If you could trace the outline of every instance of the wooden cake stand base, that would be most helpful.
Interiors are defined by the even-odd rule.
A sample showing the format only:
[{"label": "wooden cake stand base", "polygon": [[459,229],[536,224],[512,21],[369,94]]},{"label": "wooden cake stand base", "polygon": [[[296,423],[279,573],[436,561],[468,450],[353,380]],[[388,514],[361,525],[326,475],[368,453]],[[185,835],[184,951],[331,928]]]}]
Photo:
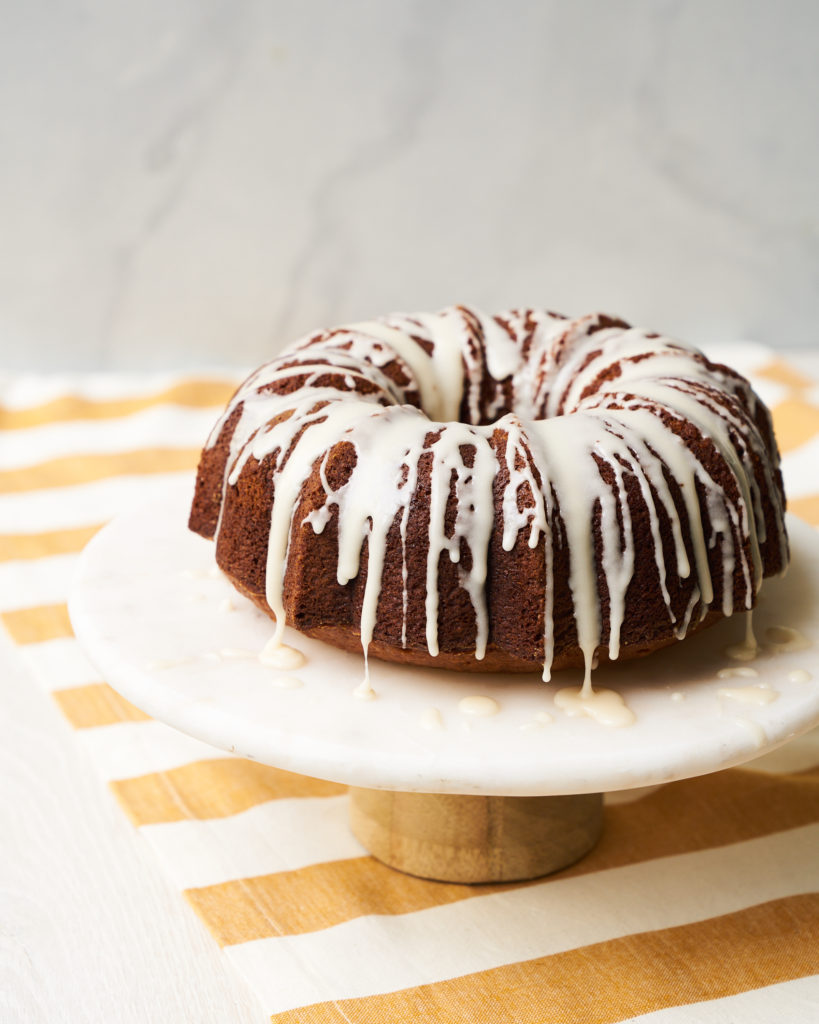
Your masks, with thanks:
[{"label": "wooden cake stand base", "polygon": [[429,879],[457,883],[510,882],[534,878],[557,871],[577,861],[593,847],[602,832],[602,795],[598,794],[534,797],[506,797],[398,792],[352,787],[350,791],[350,823],[355,836],[378,860],[405,873]]}]

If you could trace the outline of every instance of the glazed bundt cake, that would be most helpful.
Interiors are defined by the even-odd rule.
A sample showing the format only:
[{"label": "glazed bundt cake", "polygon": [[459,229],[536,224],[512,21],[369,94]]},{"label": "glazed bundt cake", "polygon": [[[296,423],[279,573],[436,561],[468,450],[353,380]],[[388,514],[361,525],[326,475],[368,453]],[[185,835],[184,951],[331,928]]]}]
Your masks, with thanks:
[{"label": "glazed bundt cake", "polygon": [[600,314],[573,320],[542,310],[515,310],[492,317],[462,306],[434,314],[399,315],[311,334],[251,375],[233,397],[202,452],[190,520],[191,529],[216,541],[216,561],[236,587],[276,620],[279,637],[284,624],[339,647],[399,662],[469,670],[533,671],[585,665],[586,677],[595,661],[649,653],[735,611],[752,607],[763,577],[784,571],[788,558],[781,473],[769,413],[743,377],[687,346]]}]

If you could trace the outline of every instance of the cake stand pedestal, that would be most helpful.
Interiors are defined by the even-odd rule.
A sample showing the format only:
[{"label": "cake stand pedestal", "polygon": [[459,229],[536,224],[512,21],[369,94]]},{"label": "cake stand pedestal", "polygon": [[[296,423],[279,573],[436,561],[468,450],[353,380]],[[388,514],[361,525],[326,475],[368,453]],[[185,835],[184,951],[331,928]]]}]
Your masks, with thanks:
[{"label": "cake stand pedestal", "polygon": [[304,663],[292,669],[273,668],[258,657],[273,633],[271,621],[235,591],[214,565],[213,546],[185,529],[192,486],[172,485],[156,502],[120,516],[91,541],[81,559],[69,608],[76,635],[109,684],[151,716],[224,750],[279,768],[350,785],[350,820],[356,836],[376,857],[401,870],[428,878],[462,882],[510,881],[538,876],[571,864],[591,848],[602,830],[601,793],[660,784],[733,766],[759,756],[819,722],[819,534],[796,519],[788,522],[794,563],[785,579],[766,581],[753,621],[761,649],[752,661],[734,661],[726,651],[744,638],[744,616],[734,616],[670,649],[638,661],[608,665],[595,672],[595,687],[617,691],[635,716],[633,724],[615,729],[583,715],[573,718],[554,704],[557,689],[579,686],[579,672],[563,672],[549,685],[532,676],[479,675],[373,662],[370,671],[376,699],[361,699],[362,658],[285,630],[285,643],[304,655]]},{"label": "cake stand pedestal", "polygon": [[354,787],[350,789],[350,825],[357,838],[377,859],[405,873],[441,881],[465,883],[505,882],[529,879],[548,874],[574,863],[593,847],[603,830],[602,794],[526,797],[484,796],[396,792]]}]

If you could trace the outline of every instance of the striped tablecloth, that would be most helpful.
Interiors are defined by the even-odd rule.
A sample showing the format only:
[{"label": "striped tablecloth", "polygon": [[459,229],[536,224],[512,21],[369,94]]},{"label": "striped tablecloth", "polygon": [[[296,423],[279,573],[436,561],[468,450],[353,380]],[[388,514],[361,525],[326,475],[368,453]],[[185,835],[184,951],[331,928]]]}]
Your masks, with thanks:
[{"label": "striped tablecloth", "polygon": [[[157,859],[276,1022],[487,1021],[611,1022],[639,1017],[651,1023],[819,1020],[819,730],[745,767],[609,800],[604,838],[591,854],[571,869],[532,884],[474,887],[423,881],[393,872],[366,855],[347,829],[344,789],[226,755],[148,718],[117,695],[87,661],[72,634],[65,605],[77,556],[85,543],[109,518],[194,468],[203,439],[237,381],[216,377],[79,375],[70,377],[0,376],[0,617],[35,678],[50,691],[104,781],[156,852]],[[819,387],[764,350],[748,345],[719,353],[747,372],[774,412],[792,511],[819,526]]]}]

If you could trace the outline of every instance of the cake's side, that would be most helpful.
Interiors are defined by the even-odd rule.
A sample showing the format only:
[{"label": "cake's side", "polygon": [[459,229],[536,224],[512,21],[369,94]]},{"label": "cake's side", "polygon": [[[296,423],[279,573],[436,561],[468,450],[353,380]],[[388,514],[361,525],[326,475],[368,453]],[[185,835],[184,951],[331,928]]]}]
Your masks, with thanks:
[{"label": "cake's side", "polygon": [[[190,523],[195,531],[217,538],[217,561],[238,587],[272,616],[340,647],[367,650],[379,658],[457,668],[528,671],[645,654],[734,611],[752,607],[762,577],[782,571],[787,561],[782,484],[770,415],[742,377],[689,349],[601,316],[571,321],[535,311],[516,311],[493,320],[461,308],[444,313],[442,329],[431,316],[400,318],[314,335],[246,382],[226,412],[202,455]],[[452,416],[433,423],[419,409]]]}]

